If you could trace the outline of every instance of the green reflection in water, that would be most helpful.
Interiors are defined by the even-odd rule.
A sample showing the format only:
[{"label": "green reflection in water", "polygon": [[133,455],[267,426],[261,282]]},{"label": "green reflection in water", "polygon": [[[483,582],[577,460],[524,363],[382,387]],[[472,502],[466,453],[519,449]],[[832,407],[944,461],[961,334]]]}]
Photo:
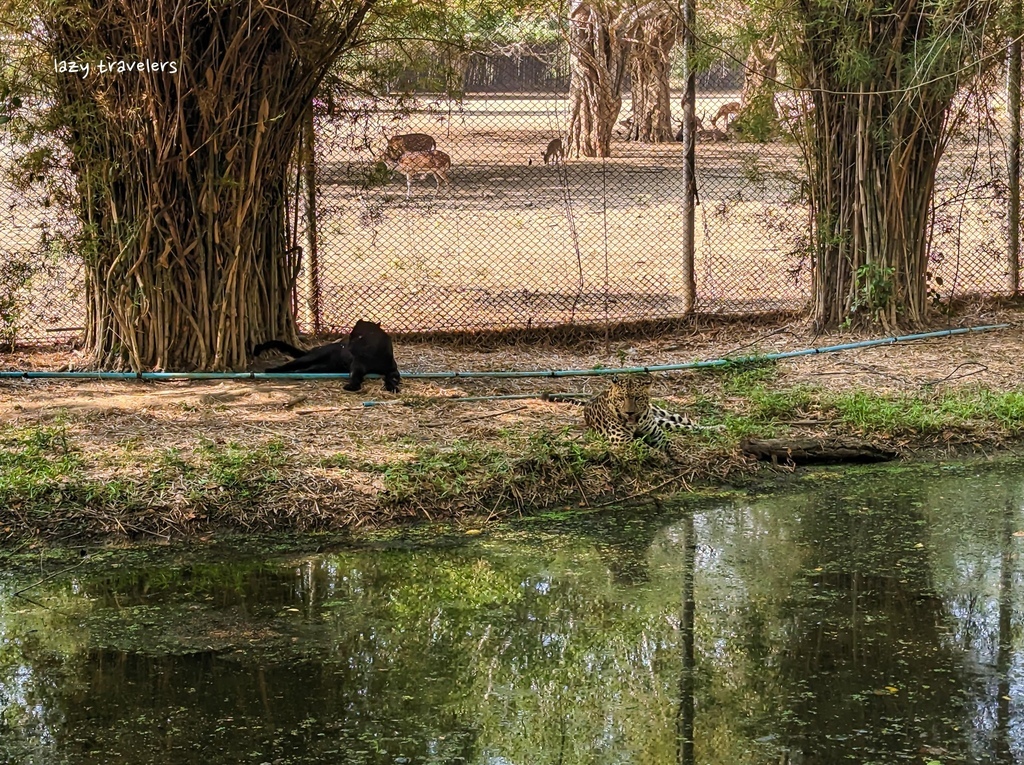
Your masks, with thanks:
[{"label": "green reflection in water", "polygon": [[[317,556],[284,556],[113,568],[84,567],[29,591],[35,603],[11,596],[25,582],[0,576],[0,761],[16,763],[465,763],[495,765],[694,762],[703,764],[1012,762],[1024,756],[1024,720],[1014,700],[1021,692],[1021,540],[1024,487],[1017,464],[999,468],[958,467],[947,470],[821,472],[797,491],[654,513],[617,511],[488,535],[457,546],[379,546]],[[683,602],[688,580],[693,590],[692,634],[686,630]],[[693,746],[682,746],[679,733],[693,728]],[[684,658],[687,637],[692,637],[692,667]],[[696,547],[688,570],[687,542]]]}]

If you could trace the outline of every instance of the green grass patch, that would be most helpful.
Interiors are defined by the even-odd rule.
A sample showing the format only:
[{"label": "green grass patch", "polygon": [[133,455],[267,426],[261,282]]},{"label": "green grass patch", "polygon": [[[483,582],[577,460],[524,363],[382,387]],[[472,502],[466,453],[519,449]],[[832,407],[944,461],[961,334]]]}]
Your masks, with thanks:
[{"label": "green grass patch", "polygon": [[780,437],[791,431],[790,422],[802,420],[835,421],[838,431],[854,432],[867,437],[916,436],[928,438],[953,432],[974,436],[989,435],[1012,437],[1024,435],[1024,391],[995,392],[982,389],[966,389],[898,395],[878,394],[863,390],[835,393],[808,386],[770,389],[754,377],[727,378],[726,385],[734,394],[728,410],[719,403],[722,399],[718,394],[701,394],[688,412],[698,417],[702,425],[723,425],[720,431],[703,431],[688,437],[708,447],[722,447],[746,437]]},{"label": "green grass patch", "polygon": [[528,434],[504,431],[499,442],[485,444],[459,439],[443,446],[434,444],[417,446],[407,457],[373,465],[358,466],[382,476],[389,503],[396,504],[416,498],[433,497],[440,501],[459,499],[473,500],[543,495],[547,486],[561,495],[575,491],[595,468],[609,470],[612,475],[638,477],[650,474],[653,461],[664,461],[664,456],[637,442],[616,449],[592,434],[582,441],[574,434],[575,428],[567,427],[559,430],[535,432]]},{"label": "green grass patch", "polygon": [[27,500],[38,500],[59,495],[62,487],[68,483],[81,480],[82,460],[70,445],[64,426],[59,424],[52,426],[40,426],[22,429],[10,428],[0,430],[0,503],[11,504]]},{"label": "green grass patch", "polygon": [[725,380],[725,387],[729,389],[731,398],[741,398],[741,402],[730,402],[731,410],[722,405],[722,395],[701,393],[686,413],[697,418],[702,426],[721,426],[718,430],[696,430],[688,437],[712,449],[728,447],[745,437],[774,438],[785,425],[786,421],[806,418],[816,405],[818,393],[807,385],[784,389],[769,389],[763,382],[775,374],[774,363],[766,368],[760,366],[743,371]]},{"label": "green grass patch", "polygon": [[840,421],[861,432],[880,434],[907,434],[932,435],[951,430],[965,431],[986,430],[997,426],[1011,435],[1019,435],[1024,429],[1024,394],[1020,391],[997,392],[967,389],[923,396],[880,396],[861,391],[835,395],[828,402]]},{"label": "green grass patch", "polygon": [[352,469],[357,467],[357,462],[350,455],[342,453],[337,453],[323,458],[319,461],[319,465],[323,468]]},{"label": "green grass patch", "polygon": [[[586,440],[582,441],[574,437],[574,428],[567,426],[555,431],[541,431],[529,435],[519,452],[522,461],[540,471],[553,470],[573,476],[581,476],[588,466],[594,463],[607,460],[611,454],[607,441],[588,432]],[[634,442],[629,449],[623,451],[622,457],[627,460],[641,458],[649,451],[642,443]]]},{"label": "green grass patch", "polygon": [[200,501],[210,490],[228,492],[238,499],[251,499],[282,479],[288,463],[284,443],[278,439],[255,445],[245,445],[234,442],[220,444],[203,438],[191,456],[185,454],[177,447],[168,448],[159,453],[145,483],[145,489],[150,492],[158,492],[179,480],[184,484],[191,499]]},{"label": "green grass patch", "polygon": [[778,365],[775,360],[765,360],[752,357],[748,359],[739,359],[720,366],[707,368],[712,377],[720,381],[723,392],[729,395],[746,395],[752,391],[775,382],[779,375]]},{"label": "green grass patch", "polygon": [[910,396],[882,397],[861,391],[845,394],[839,394],[831,403],[839,420],[859,431],[882,434],[913,432],[925,434],[932,433],[952,425],[956,419],[950,412],[943,412],[919,398]]},{"label": "green grass patch", "polygon": [[810,432],[883,439],[897,437],[906,448],[925,448],[938,442],[1003,444],[1024,436],[1024,389],[1001,392],[973,388],[892,395],[866,391],[832,392],[811,386],[777,387],[775,363],[736,364],[716,372],[722,387],[706,385],[685,413],[712,429],[672,431],[667,454],[638,442],[616,447],[591,432],[583,436],[579,415],[569,425],[536,430],[533,424],[512,422],[480,439],[461,438],[450,442],[425,443],[423,431],[388,441],[386,453],[370,438],[343,452],[327,453],[296,450],[281,439],[234,442],[199,440],[157,451],[138,438],[128,436],[96,454],[82,447],[75,429],[67,430],[60,419],[35,427],[0,427],[0,510],[0,534],[62,533],[97,524],[98,510],[124,511],[146,509],[130,522],[160,528],[159,512],[184,505],[203,509],[196,523],[231,521],[286,500],[289,486],[304,486],[309,473],[319,468],[343,470],[339,482],[383,489],[366,503],[366,512],[392,518],[392,510],[436,509],[440,515],[547,508],[615,492],[624,495],[667,482],[684,465],[696,485],[746,468],[738,458],[738,443],[745,437],[769,438],[809,432],[794,422],[810,419]]},{"label": "green grass patch", "polygon": [[757,422],[766,422],[804,418],[815,403],[816,395],[812,388],[801,386],[785,389],[769,390],[761,386],[756,386],[749,391],[746,397],[749,404],[748,417]]},{"label": "green grass patch", "polygon": [[151,475],[151,480],[156,484],[164,484],[169,483],[179,476],[189,479],[195,474],[195,466],[185,458],[177,447],[171,447],[160,452],[157,458],[155,467]]},{"label": "green grass patch", "polygon": [[[194,498],[202,498],[211,488],[231,492],[233,497],[244,499],[252,498],[280,479],[286,463],[283,443],[277,440],[256,446],[245,446],[234,443],[219,445],[209,441],[202,441],[193,460],[186,459],[177,448],[167,449],[158,456],[153,464],[142,464],[147,469],[145,477],[98,478],[87,475],[88,466],[78,450],[73,446],[63,425],[0,430],[0,503],[46,512],[62,501],[85,506],[101,506],[127,508],[144,506],[169,485],[182,479]],[[127,459],[122,467],[138,466],[138,460]]]},{"label": "green grass patch", "polygon": [[281,480],[283,471],[287,463],[284,444],[278,438],[259,445],[244,445],[233,442],[218,444],[203,438],[196,452],[197,464],[193,469],[193,476],[202,484],[216,486],[242,499],[251,498],[261,493],[271,485]]},{"label": "green grass patch", "polygon": [[463,495],[482,488],[493,481],[508,476],[511,471],[512,458],[501,450],[464,440],[456,440],[445,446],[431,445],[418,447],[408,460],[396,460],[378,465],[376,469],[383,477],[384,487],[393,501],[400,502],[414,496],[426,493],[445,499]]}]

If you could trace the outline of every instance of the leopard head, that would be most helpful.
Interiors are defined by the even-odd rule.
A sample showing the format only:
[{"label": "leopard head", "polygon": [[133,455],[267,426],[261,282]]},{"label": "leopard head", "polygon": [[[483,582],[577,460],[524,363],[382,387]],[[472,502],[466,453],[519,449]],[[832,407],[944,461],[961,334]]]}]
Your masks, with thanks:
[{"label": "leopard head", "polygon": [[627,422],[634,424],[639,420],[640,416],[650,408],[650,394],[651,380],[648,375],[613,376],[608,391],[608,400],[618,416]]}]

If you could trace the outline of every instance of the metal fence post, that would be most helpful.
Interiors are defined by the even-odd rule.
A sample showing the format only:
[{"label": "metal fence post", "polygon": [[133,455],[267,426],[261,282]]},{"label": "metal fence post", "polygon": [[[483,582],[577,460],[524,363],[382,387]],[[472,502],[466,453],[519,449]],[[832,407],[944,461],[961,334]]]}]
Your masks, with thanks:
[{"label": "metal fence post", "polygon": [[695,0],[684,0],[682,7],[683,32],[682,47],[683,69],[685,89],[682,101],[683,112],[682,135],[685,148],[683,170],[683,250],[682,255],[683,289],[682,300],[684,313],[693,313],[696,307],[695,256],[695,206],[697,202],[697,192],[695,172],[695,103],[696,96],[695,75],[692,66],[695,43],[693,28],[696,17]]},{"label": "metal fence post", "polygon": [[322,327],[320,282],[319,273],[319,262],[317,246],[316,183],[316,166],[313,104],[308,107],[303,130],[303,150],[302,155],[306,200],[306,218],[307,284],[308,290],[307,305],[308,325],[314,335],[320,335]]},{"label": "metal fence post", "polygon": [[1007,81],[1007,110],[1010,114],[1010,155],[1007,159],[1007,170],[1010,177],[1010,240],[1008,246],[1010,288],[1016,296],[1020,291],[1020,246],[1021,212],[1021,45],[1020,37],[1021,27],[1021,0],[1015,0],[1011,11],[1013,15],[1012,29],[1014,38],[1010,45],[1010,57]]},{"label": "metal fence post", "polygon": [[1009,192],[1008,227],[1008,262],[1009,286],[1015,296],[1020,291],[1019,267],[1020,243],[1020,170],[1021,148],[1021,0],[1014,0],[1011,10],[1012,18],[1011,26],[1013,38],[1008,50],[1008,79],[1009,155],[1007,160]]}]

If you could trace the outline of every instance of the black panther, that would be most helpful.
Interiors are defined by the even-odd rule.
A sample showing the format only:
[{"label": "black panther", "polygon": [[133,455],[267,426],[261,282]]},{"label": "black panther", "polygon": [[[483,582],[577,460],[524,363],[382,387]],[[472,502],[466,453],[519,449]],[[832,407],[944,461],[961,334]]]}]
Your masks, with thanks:
[{"label": "black panther", "polygon": [[401,382],[400,374],[394,356],[392,341],[387,333],[376,323],[359,320],[355,325],[348,339],[348,349],[352,357],[350,383],[344,386],[346,390],[355,391],[360,390],[365,373],[374,373],[383,376],[385,389],[391,392],[398,392]]},{"label": "black panther", "polygon": [[279,340],[272,340],[256,346],[253,350],[253,355],[258,356],[266,350],[276,350],[292,357],[293,361],[266,369],[269,372],[349,373],[351,368],[352,356],[346,340],[328,344],[306,351]]},{"label": "black panther", "polygon": [[305,351],[282,341],[274,340],[262,343],[253,349],[253,355],[258,356],[266,350],[277,350],[293,357],[293,361],[268,369],[267,372],[346,373],[351,373],[350,382],[344,386],[345,390],[360,391],[365,375],[369,373],[378,374],[384,378],[384,387],[390,392],[398,392],[400,384],[400,374],[394,357],[391,339],[378,323],[358,320],[347,341],[339,341]]}]

